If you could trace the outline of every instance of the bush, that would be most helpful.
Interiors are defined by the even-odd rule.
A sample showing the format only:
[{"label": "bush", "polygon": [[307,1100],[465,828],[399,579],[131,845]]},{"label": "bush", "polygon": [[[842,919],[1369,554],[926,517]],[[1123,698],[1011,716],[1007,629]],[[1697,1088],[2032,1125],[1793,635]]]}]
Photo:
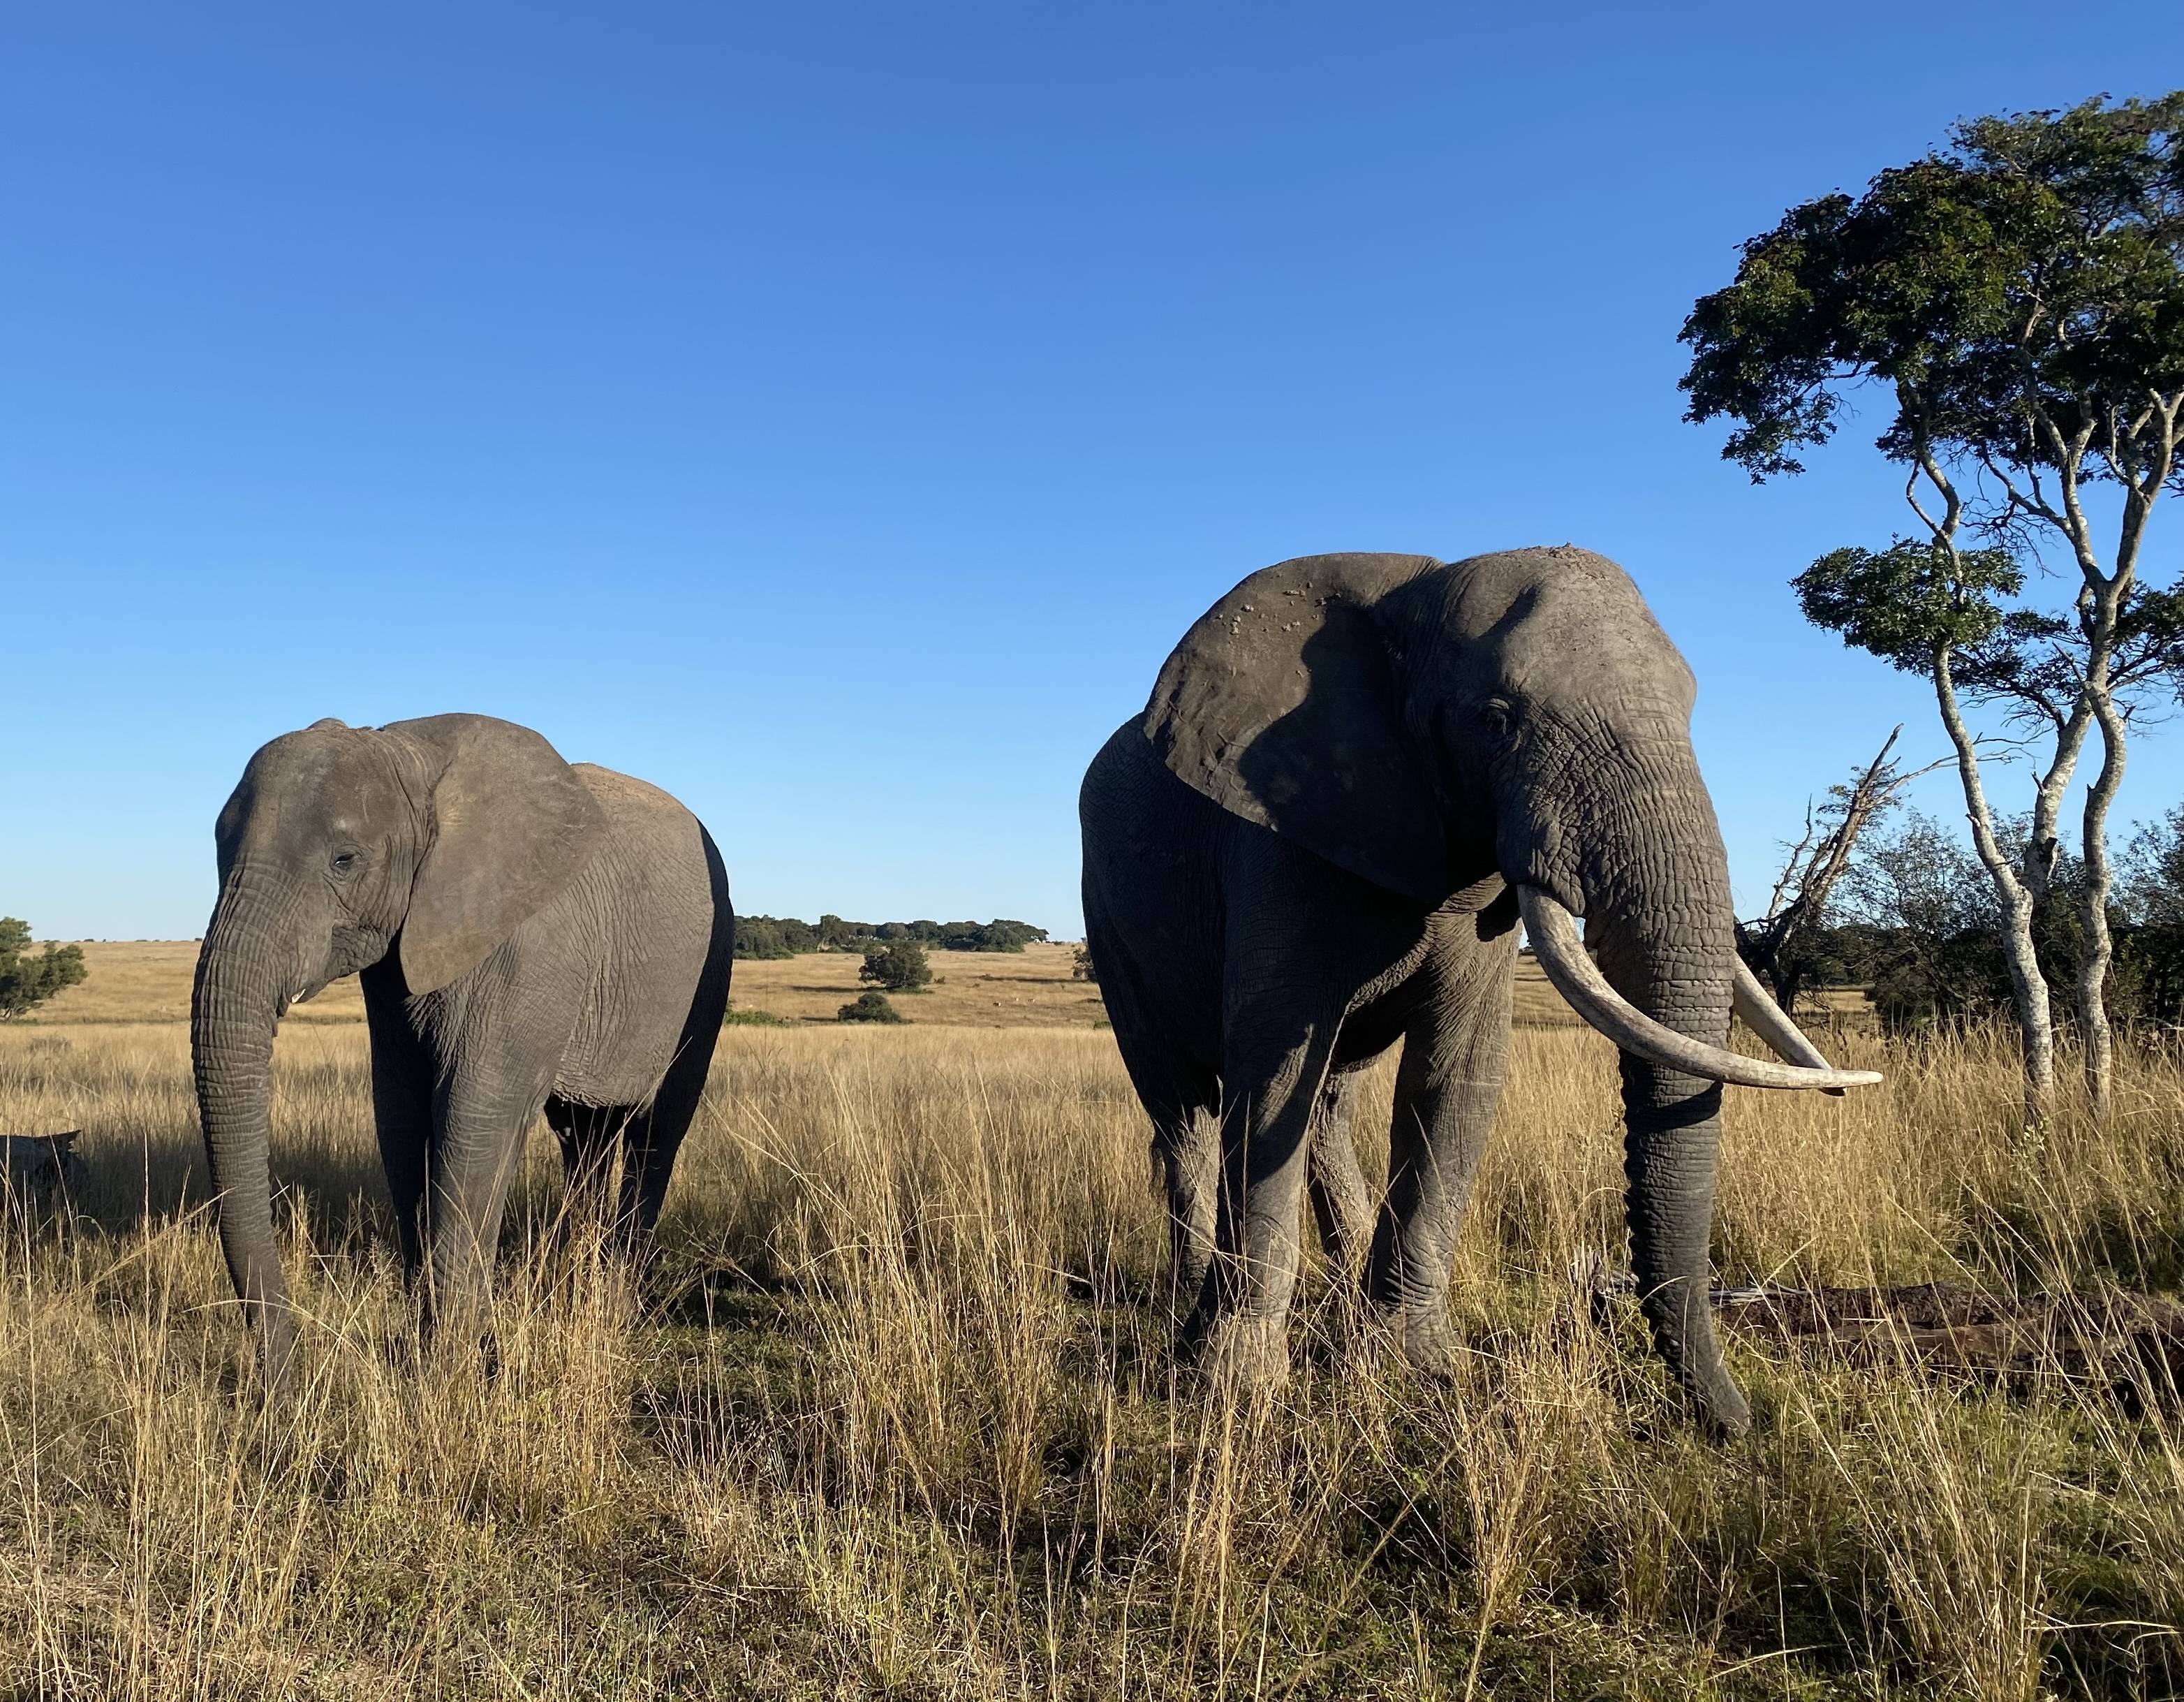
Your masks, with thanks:
[{"label": "bush", "polygon": [[85,980],[87,972],[80,946],[47,943],[41,955],[34,957],[27,954],[32,940],[30,924],[19,918],[0,916],[0,1020],[15,1020],[61,990]]},{"label": "bush", "polygon": [[723,1012],[722,1026],[792,1026],[789,1019],[766,1011],[753,1009],[737,1009],[732,1004]]},{"label": "bush", "polygon": [[1072,979],[1097,985],[1099,978],[1089,946],[1086,943],[1079,945],[1073,949],[1072,961]]},{"label": "bush", "polygon": [[867,948],[858,977],[892,992],[916,991],[929,985],[933,978],[923,945],[913,940],[898,940]]},{"label": "bush", "polygon": [[876,991],[866,991],[854,1002],[840,1007],[838,1014],[839,1021],[845,1023],[901,1024],[906,1021],[894,1008],[884,995]]}]

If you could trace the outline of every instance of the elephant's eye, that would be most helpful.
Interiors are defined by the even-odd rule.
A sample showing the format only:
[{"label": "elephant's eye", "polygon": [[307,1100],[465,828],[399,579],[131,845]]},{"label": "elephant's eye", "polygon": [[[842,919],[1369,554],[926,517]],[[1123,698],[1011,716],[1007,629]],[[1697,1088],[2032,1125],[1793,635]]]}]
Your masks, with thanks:
[{"label": "elephant's eye", "polygon": [[332,869],[337,876],[346,876],[350,873],[359,861],[358,856],[354,851],[343,851],[336,854],[332,860]]},{"label": "elephant's eye", "polygon": [[1479,711],[1479,719],[1496,734],[1505,734],[1510,730],[1514,722],[1514,707],[1506,698],[1496,697],[1487,700]]}]

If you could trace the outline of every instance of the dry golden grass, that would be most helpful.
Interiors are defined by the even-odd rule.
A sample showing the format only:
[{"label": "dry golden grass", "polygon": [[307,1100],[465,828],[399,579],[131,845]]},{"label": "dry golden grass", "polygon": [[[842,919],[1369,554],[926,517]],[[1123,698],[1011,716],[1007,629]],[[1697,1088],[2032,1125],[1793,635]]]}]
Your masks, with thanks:
[{"label": "dry golden grass", "polygon": [[[918,994],[893,996],[899,1011],[915,1024],[1005,1028],[1093,1026],[1105,1018],[1095,987],[1072,979],[1070,946],[1033,945],[1021,953],[930,952],[936,985]],[[90,977],[38,1010],[40,1025],[186,1021],[198,946],[192,941],[82,942]],[[738,1012],[757,1012],[798,1023],[836,1022],[840,1007],[866,989],[858,978],[860,954],[816,953],[780,961],[740,961],[733,968],[733,1005]],[[1518,1020],[1529,1025],[1573,1024],[1575,1018],[1528,958],[1518,968]],[[365,1010],[354,979],[339,981],[291,1013],[291,1019],[318,1023],[362,1022]]]},{"label": "dry golden grass", "polygon": [[[1089,1027],[1105,1017],[1095,986],[1072,978],[1072,950],[1061,945],[1033,945],[1020,953],[983,953],[932,951],[928,955],[936,981],[919,993],[889,995],[897,1010],[911,1023],[1002,1028],[1073,1026]],[[738,961],[733,968],[732,999],[737,1011],[759,1011],[792,1021],[834,1023],[841,1006],[871,987],[858,979],[861,953],[812,953],[780,961]]]},{"label": "dry golden grass", "polygon": [[[199,948],[196,941],[93,941],[79,942],[88,973],[86,981],[64,991],[37,1008],[33,1020],[38,1027],[91,1024],[187,1023],[192,979]],[[363,1022],[364,1008],[358,985],[352,977],[329,987],[317,998],[291,1011],[291,1019],[304,1022]]]},{"label": "dry golden grass", "polygon": [[[71,1234],[14,1236],[0,1259],[0,1694],[70,1696],[1876,1697],[2173,1696],[2184,1682],[2184,1436],[2174,1409],[2044,1376],[2003,1389],[1747,1340],[1732,1349],[1760,1415],[1748,1443],[1713,1448],[1679,1424],[1632,1319],[1594,1325],[1568,1274],[1585,1253],[1620,1246],[1613,1052],[1583,1030],[1528,1030],[1461,1253],[1452,1310],[1471,1352],[1452,1389],[1414,1385],[1316,1281],[1296,1319],[1300,1376],[1271,1403],[1228,1409],[1173,1387],[1142,1122],[1104,1032],[731,1028],[677,1180],[649,1299],[582,1253],[544,1256],[558,1191],[546,1141],[535,1141],[509,1230],[496,1368],[415,1357],[387,1243],[359,1026],[290,1024],[278,1046],[278,1173],[287,1181],[309,1371],[293,1402],[261,1408],[201,1200],[184,1035],[176,1024],[58,1024],[0,1031],[0,1128],[82,1127],[92,1177]],[[1904,1282],[1944,1275],[2007,1290],[2123,1281],[2174,1289],[2184,1257],[2184,1064],[2134,1057],[2113,1136],[2067,1119],[2036,1144],[2011,1135],[2012,1076],[2000,1042],[1980,1035],[1888,1055],[1889,1086],[1844,1099],[1734,1093],[1716,1257],[1729,1279]],[[1385,1070],[1363,1113],[1384,1124]]]}]

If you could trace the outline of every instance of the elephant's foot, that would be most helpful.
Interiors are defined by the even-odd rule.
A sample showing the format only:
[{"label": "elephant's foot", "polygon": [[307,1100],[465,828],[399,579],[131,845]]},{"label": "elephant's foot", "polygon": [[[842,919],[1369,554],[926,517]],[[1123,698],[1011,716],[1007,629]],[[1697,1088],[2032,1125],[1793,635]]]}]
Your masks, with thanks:
[{"label": "elephant's foot", "polygon": [[1198,1337],[1203,1333],[1203,1321],[1198,1314],[1203,1306],[1211,1258],[1200,1259],[1180,1258],[1173,1264],[1168,1298],[1171,1314],[1184,1338],[1195,1348]]},{"label": "elephant's foot", "polygon": [[1442,1309],[1437,1305],[1429,1308],[1400,1309],[1389,1314],[1386,1320],[1394,1342],[1412,1376],[1437,1383],[1454,1381],[1461,1348]]},{"label": "elephant's foot", "polygon": [[1724,1369],[1717,1365],[1710,1376],[1686,1382],[1685,1388],[1701,1429],[1714,1441],[1730,1441],[1747,1436],[1752,1427],[1752,1414],[1745,1395]]},{"label": "elephant's foot", "polygon": [[289,1393],[298,1374],[298,1327],[295,1316],[286,1299],[259,1305],[257,1324],[259,1389],[269,1399]]},{"label": "elephant's foot", "polygon": [[1185,1331],[1187,1359],[1206,1387],[1216,1392],[1241,1396],[1271,1392],[1286,1384],[1290,1369],[1285,1318],[1224,1312],[1207,1323]]},{"label": "elephant's foot", "polygon": [[[1702,1431],[1716,1440],[1731,1440],[1748,1434],[1752,1424],[1752,1409],[1724,1361],[1702,1298],[1685,1309],[1673,1306],[1667,1293],[1657,1292],[1641,1300],[1652,1329],[1655,1344]],[[1684,1294],[1703,1296],[1705,1290],[1697,1281],[1684,1285]]]}]

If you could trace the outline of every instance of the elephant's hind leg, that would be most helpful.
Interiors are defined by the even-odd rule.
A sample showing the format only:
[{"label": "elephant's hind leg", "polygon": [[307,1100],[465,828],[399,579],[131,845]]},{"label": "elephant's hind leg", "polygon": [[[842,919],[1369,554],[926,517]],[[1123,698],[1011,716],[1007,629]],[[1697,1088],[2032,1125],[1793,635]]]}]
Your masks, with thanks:
[{"label": "elephant's hind leg", "polygon": [[1088,873],[1085,896],[1087,934],[1100,974],[1100,993],[1126,1070],[1153,1127],[1150,1150],[1153,1189],[1166,1197],[1172,1253],[1168,1281],[1172,1303],[1178,1311],[1195,1303],[1212,1261],[1221,1141],[1217,1124],[1218,1084],[1211,1057],[1195,1052],[1176,1018],[1174,1000],[1162,1001],[1128,935],[1112,924],[1102,897]]},{"label": "elephant's hind leg", "polygon": [[1218,1193],[1215,1259],[1183,1339],[1184,1353],[1201,1364],[1216,1385],[1268,1387],[1285,1381],[1289,1368],[1286,1322],[1301,1263],[1300,1225],[1312,1124],[1341,1017],[1339,1006],[1319,1010],[1269,1011],[1259,1020],[1234,1024],[1223,1075],[1221,1184]]},{"label": "elephant's hind leg", "polygon": [[561,1149],[565,1174],[565,1196],[561,1232],[566,1236],[608,1226],[611,1221],[607,1214],[625,1127],[632,1114],[628,1108],[600,1108],[576,1103],[555,1095],[547,1100],[543,1112]]},{"label": "elephant's hind leg", "polygon": [[1352,1134],[1352,1119],[1358,1077],[1355,1071],[1329,1071],[1314,1115],[1307,1164],[1307,1192],[1323,1253],[1340,1280],[1353,1280],[1362,1275],[1373,1230],[1375,1204],[1357,1160]]},{"label": "elephant's hind leg", "polygon": [[1166,1106],[1155,1113],[1155,1131],[1151,1145],[1155,1187],[1164,1192],[1168,1212],[1171,1252],[1169,1295],[1171,1307],[1179,1314],[1195,1303],[1205,1285],[1214,1255],[1221,1159],[1219,1125],[1212,1105]]},{"label": "elephant's hind leg", "polygon": [[615,1224],[622,1252],[639,1262],[647,1259],[681,1146],[699,1111],[720,1036],[733,976],[733,916],[725,871],[710,834],[702,834],[710,884],[712,921],[707,954],[673,1055],[649,1104],[624,1124],[624,1164]]},{"label": "elephant's hind leg", "polygon": [[649,1106],[627,1122],[623,1136],[624,1165],[615,1225],[624,1253],[640,1261],[649,1256],[651,1241],[662,1210],[679,1149],[698,1112],[709,1073],[720,1020],[715,1013],[709,1030],[700,1037],[687,1037]]}]

